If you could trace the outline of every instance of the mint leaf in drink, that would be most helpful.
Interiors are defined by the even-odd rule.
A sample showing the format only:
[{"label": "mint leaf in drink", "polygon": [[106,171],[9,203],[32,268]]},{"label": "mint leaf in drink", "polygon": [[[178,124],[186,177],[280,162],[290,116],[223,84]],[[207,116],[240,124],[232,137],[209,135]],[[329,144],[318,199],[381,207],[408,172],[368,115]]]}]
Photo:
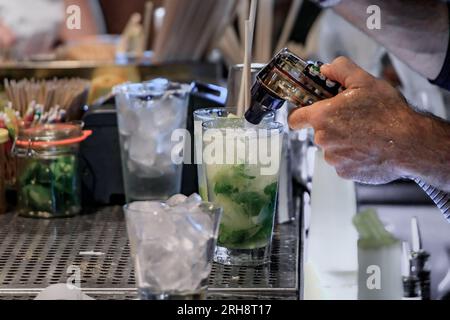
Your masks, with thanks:
[{"label": "mint leaf in drink", "polygon": [[267,185],[264,189],[264,194],[268,196],[272,199],[275,197],[277,190],[277,186],[278,188],[277,182],[274,182],[274,183]]},{"label": "mint leaf in drink", "polygon": [[215,183],[214,186],[214,192],[216,195],[221,194],[228,196],[232,196],[232,194],[239,192],[239,189],[245,189],[249,179],[254,179],[255,177],[245,174],[245,164],[240,165],[236,165],[231,168],[227,168],[220,171],[214,178]]},{"label": "mint leaf in drink", "polygon": [[221,243],[225,243],[229,245],[238,245],[245,241],[247,237],[247,234],[245,230],[240,230],[230,231],[224,230],[222,229],[219,236],[218,242]]},{"label": "mint leaf in drink", "polygon": [[237,188],[233,186],[234,185],[228,182],[230,181],[217,181],[214,186],[214,193],[217,195],[221,194],[229,196],[238,191],[238,189]]},{"label": "mint leaf in drink", "polygon": [[238,193],[241,189],[246,189],[250,180],[257,178],[246,173],[246,167],[243,163],[232,167],[225,168],[216,174],[214,178],[214,193],[217,195],[222,194],[231,197],[234,193]]},{"label": "mint leaf in drink", "polygon": [[250,227],[252,228],[233,230],[228,229],[223,225],[220,226],[221,229],[218,240],[218,244],[226,244],[229,248],[236,247],[242,247],[242,244],[252,239],[257,234],[260,232],[261,226],[257,225]]},{"label": "mint leaf in drink", "polygon": [[263,224],[263,225],[267,224],[271,225],[272,223],[272,219],[275,208],[275,201],[270,201],[264,205],[257,216],[253,217],[252,218],[252,222],[256,224]]},{"label": "mint leaf in drink", "polygon": [[244,213],[248,216],[257,216],[265,203],[265,199],[260,193],[252,191],[246,191],[235,194],[232,200],[238,204],[243,208]]},{"label": "mint leaf in drink", "polygon": [[245,164],[241,164],[236,166],[232,169],[234,169],[234,173],[237,177],[241,177],[246,179],[250,179],[252,180],[256,178],[255,176],[248,175],[246,172],[246,168]]}]

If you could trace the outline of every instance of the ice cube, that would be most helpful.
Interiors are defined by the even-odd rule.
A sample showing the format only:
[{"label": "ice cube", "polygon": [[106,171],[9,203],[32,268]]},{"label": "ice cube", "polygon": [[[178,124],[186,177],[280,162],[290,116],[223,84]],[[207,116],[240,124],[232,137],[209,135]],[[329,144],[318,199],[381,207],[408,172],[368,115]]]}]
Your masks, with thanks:
[{"label": "ice cube", "polygon": [[161,93],[165,91],[169,88],[170,83],[167,79],[161,78],[157,78],[155,79],[150,80],[152,81],[147,81],[143,83],[146,90],[149,90],[154,91],[158,93]]},{"label": "ice cube", "polygon": [[165,173],[159,169],[153,166],[148,166],[147,164],[143,164],[135,161],[131,159],[128,159],[127,164],[127,165],[129,172],[136,176],[140,178],[158,178],[160,177]]},{"label": "ice cube", "polygon": [[125,136],[130,135],[134,132],[135,132],[138,127],[139,120],[134,110],[127,108],[121,108],[123,109],[119,111],[118,116],[118,126],[120,134]]},{"label": "ice cube", "polygon": [[202,202],[198,195],[194,194],[189,197],[182,203],[180,203],[176,206],[171,208],[171,211],[183,217],[183,220],[180,220],[180,224],[177,224],[177,229],[182,235],[186,236],[199,246],[214,237],[214,219],[212,214],[205,212],[205,208],[201,205]]},{"label": "ice cube", "polygon": [[130,238],[135,237],[141,240],[150,237],[161,237],[167,234],[173,234],[176,230],[176,225],[174,219],[167,215],[166,209],[168,208],[167,204],[157,201],[136,201],[129,204],[126,210],[127,224],[131,225],[136,234],[130,235]]},{"label": "ice cube", "polygon": [[214,237],[214,223],[212,215],[210,215],[202,211],[200,207],[191,208],[187,208],[185,204],[181,204],[173,208],[173,211],[183,217],[183,218],[176,226],[179,233],[188,238],[198,246],[205,245],[207,241]]},{"label": "ice cube", "polygon": [[145,265],[145,277],[153,279],[150,281],[156,283],[158,288],[163,291],[176,290],[191,290],[197,288],[192,286],[191,278],[194,277],[192,266],[193,266],[192,253],[194,250],[194,245],[190,246],[185,239],[176,235],[168,235],[161,241],[148,241],[144,243],[144,249],[140,251],[141,256],[141,260]]},{"label": "ice cube", "polygon": [[128,205],[128,209],[133,210],[145,212],[162,212],[167,206],[167,205],[159,201],[136,201],[129,204]]},{"label": "ice cube", "polygon": [[166,204],[173,207],[174,206],[176,206],[184,202],[187,198],[185,195],[181,194],[176,194],[172,196],[166,201]]},{"label": "ice cube", "polygon": [[203,238],[208,239],[212,238],[215,235],[213,234],[214,228],[214,223],[212,215],[209,215],[203,212],[194,211],[194,212],[191,211],[188,215],[188,219],[193,227],[197,230],[197,232],[201,233]]},{"label": "ice cube", "polygon": [[153,120],[155,116],[158,116],[151,107],[151,102],[147,102],[147,106],[139,110],[139,123],[135,130],[138,129],[139,133],[144,136],[148,137],[150,136],[154,136]]},{"label": "ice cube", "polygon": [[184,113],[187,113],[186,107],[186,103],[184,100],[180,102],[178,98],[171,98],[162,100],[155,104],[154,111],[158,116],[154,118],[154,123],[155,127],[159,130],[170,131],[176,128],[185,128],[185,123],[186,117]]},{"label": "ice cube", "polygon": [[155,164],[154,168],[162,172],[166,175],[175,174],[176,167],[175,166],[170,157],[170,155],[158,153],[156,156]]},{"label": "ice cube", "polygon": [[158,239],[148,240],[142,243],[138,252],[141,269],[140,271],[143,273],[143,278],[147,279],[146,282],[155,283],[160,290],[171,290],[178,285],[178,278],[183,275],[179,275],[180,269],[177,260],[179,260],[175,252],[174,248],[179,247],[179,242],[177,237],[168,235],[163,239]]},{"label": "ice cube", "polygon": [[[173,245],[170,243],[166,243],[171,235],[176,238],[177,230],[177,223],[176,221],[178,217],[172,217],[164,210],[156,212],[149,211],[149,212],[133,212],[128,213],[135,216],[131,218],[129,215],[127,219],[135,219],[131,222],[134,227],[135,233],[134,238],[136,238],[135,243],[143,242],[143,245],[149,245],[146,243],[159,242],[164,242],[166,246]],[[167,250],[174,250],[174,247],[166,247]],[[177,242],[174,246],[180,245]],[[129,238],[133,238],[132,234]]]},{"label": "ice cube", "polygon": [[[181,228],[187,228],[185,231],[181,230],[182,234],[186,233],[191,237],[191,233],[196,234],[194,235],[202,238],[198,241],[204,241],[204,239],[208,239],[212,236],[213,224],[213,216],[205,212],[205,208],[201,207],[202,202],[202,198],[198,194],[194,193],[188,197],[183,196],[176,199],[177,200],[175,205],[172,204],[171,212],[180,216],[186,219],[181,222],[185,225]],[[184,201],[182,201],[182,197],[185,197]],[[188,229],[192,227],[192,230]],[[176,201],[171,201],[172,203]]]},{"label": "ice cube", "polygon": [[167,108],[161,107],[158,112],[158,116],[154,120],[154,124],[158,131],[159,130],[170,130],[172,126],[171,125],[175,119],[175,115],[170,108]]},{"label": "ice cube", "polygon": [[202,200],[201,196],[196,193],[193,193],[187,198],[183,204],[189,211],[196,209],[202,202]]},{"label": "ice cube", "polygon": [[185,249],[183,250],[187,250],[189,251],[194,249],[194,244],[191,240],[187,238],[183,238],[181,241],[181,248]]},{"label": "ice cube", "polygon": [[176,143],[171,140],[172,133],[172,129],[157,132],[156,128],[155,130],[154,128],[154,133],[156,133],[154,136],[155,140],[158,141],[157,151],[161,154],[168,155],[169,159],[170,159],[171,150]]},{"label": "ice cube", "polygon": [[129,159],[127,161],[127,167],[129,172],[132,173],[136,173],[137,169],[137,165],[133,160]]},{"label": "ice cube", "polygon": [[205,267],[205,263],[194,260],[191,254],[195,250],[186,248],[179,245],[177,250],[169,251],[164,244],[160,243],[157,245],[146,246],[141,252],[140,265],[144,264],[143,270],[144,274],[141,278],[147,279],[145,282],[155,284],[158,289],[162,291],[182,291],[195,290],[199,286],[201,282],[209,273],[208,266]]},{"label": "ice cube", "polygon": [[151,167],[155,164],[156,156],[156,144],[154,140],[147,138],[149,137],[144,137],[138,134],[131,135],[129,146],[129,157],[134,161],[141,165],[147,167]]}]

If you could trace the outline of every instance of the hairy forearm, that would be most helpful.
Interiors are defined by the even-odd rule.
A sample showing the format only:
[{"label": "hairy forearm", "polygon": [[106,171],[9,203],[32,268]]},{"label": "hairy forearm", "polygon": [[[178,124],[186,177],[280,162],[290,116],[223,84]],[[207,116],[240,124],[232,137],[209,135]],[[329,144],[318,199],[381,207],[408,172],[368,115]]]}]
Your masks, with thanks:
[{"label": "hairy forearm", "polygon": [[[448,8],[446,4],[439,1],[423,0],[397,0],[393,1],[381,0],[343,0],[340,4],[334,7],[335,11],[351,23],[375,39],[388,50],[424,76],[432,80],[436,78],[441,70],[446,54],[449,36]],[[381,29],[371,30],[367,28],[366,22],[369,15],[366,11],[369,5],[378,5],[381,10]]]},{"label": "hairy forearm", "polygon": [[435,156],[430,162],[429,166],[425,168],[424,175],[424,180],[446,192],[450,192],[450,124],[430,116],[429,118],[432,135],[430,137],[429,145],[425,146],[428,150],[429,153]]},{"label": "hairy forearm", "polygon": [[443,191],[450,192],[450,124],[432,115],[427,114],[423,114],[416,112],[415,123],[416,132],[409,137],[405,137],[405,141],[409,141],[410,147],[403,152],[403,157],[397,160],[397,164],[402,171],[408,176],[412,178],[419,178],[423,181]]}]

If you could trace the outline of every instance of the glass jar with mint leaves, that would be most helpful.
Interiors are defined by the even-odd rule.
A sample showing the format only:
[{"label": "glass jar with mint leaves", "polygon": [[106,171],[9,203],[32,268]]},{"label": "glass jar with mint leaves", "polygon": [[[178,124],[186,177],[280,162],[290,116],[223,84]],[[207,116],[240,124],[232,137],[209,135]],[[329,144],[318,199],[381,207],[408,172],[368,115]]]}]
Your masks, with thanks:
[{"label": "glass jar with mint leaves", "polygon": [[71,123],[49,124],[35,126],[27,128],[21,128],[15,144],[14,152],[17,158],[18,210],[20,215],[29,217],[44,218],[66,217],[76,215],[81,211],[80,186],[78,167],[78,157],[79,143],[84,140],[90,135],[92,131],[82,130],[82,122],[75,122]]}]

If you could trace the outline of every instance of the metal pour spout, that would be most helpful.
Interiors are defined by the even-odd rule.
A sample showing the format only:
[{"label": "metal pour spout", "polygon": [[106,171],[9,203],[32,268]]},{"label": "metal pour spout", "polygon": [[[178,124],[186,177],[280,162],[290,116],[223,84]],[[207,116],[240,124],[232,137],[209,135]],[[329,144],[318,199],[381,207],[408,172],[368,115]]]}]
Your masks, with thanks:
[{"label": "metal pour spout", "polygon": [[298,57],[287,49],[283,49],[259,72],[257,76],[251,92],[251,104],[250,108],[245,115],[246,120],[254,124],[258,124],[264,117],[267,113],[280,109],[286,100],[299,107],[313,104],[314,102],[333,97],[344,89],[341,85],[326,78],[320,71],[321,62],[316,62],[306,61]]}]

